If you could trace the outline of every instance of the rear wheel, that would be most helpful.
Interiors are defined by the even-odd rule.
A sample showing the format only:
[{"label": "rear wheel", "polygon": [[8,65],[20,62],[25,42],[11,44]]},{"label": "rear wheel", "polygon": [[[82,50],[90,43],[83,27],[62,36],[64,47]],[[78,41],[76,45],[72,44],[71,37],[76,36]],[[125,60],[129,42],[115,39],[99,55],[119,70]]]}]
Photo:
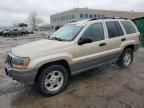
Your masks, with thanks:
[{"label": "rear wheel", "polygon": [[128,49],[125,49],[117,62],[118,66],[124,68],[129,67],[133,61],[133,53],[132,49],[126,48]]},{"label": "rear wheel", "polygon": [[59,65],[52,65],[54,66],[50,66],[42,70],[41,74],[39,75],[37,80],[36,82],[39,90],[43,95],[48,96],[52,96],[57,94],[61,92],[65,89],[66,86],[69,78],[69,75],[67,71],[63,66]]}]

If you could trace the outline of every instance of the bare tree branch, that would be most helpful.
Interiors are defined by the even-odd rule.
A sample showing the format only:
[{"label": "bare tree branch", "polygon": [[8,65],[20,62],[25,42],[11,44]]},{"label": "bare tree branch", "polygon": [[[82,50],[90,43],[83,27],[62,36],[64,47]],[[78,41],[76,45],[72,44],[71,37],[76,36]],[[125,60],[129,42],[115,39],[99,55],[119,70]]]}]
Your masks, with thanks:
[{"label": "bare tree branch", "polygon": [[43,23],[43,20],[39,17],[38,17],[36,12],[34,11],[30,13],[28,17],[28,21],[29,25],[32,27],[33,31],[39,24]]}]

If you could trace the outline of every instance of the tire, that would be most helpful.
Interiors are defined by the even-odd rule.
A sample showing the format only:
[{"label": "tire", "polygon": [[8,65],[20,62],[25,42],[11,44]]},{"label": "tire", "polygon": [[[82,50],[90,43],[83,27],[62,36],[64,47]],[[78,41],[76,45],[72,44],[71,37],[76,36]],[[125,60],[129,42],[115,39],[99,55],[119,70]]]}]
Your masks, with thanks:
[{"label": "tire", "polygon": [[26,35],[24,34],[26,33],[21,33],[22,36]]},{"label": "tire", "polygon": [[7,33],[6,32],[5,37],[9,37],[9,34]]},{"label": "tire", "polygon": [[68,72],[63,66],[59,65],[52,65],[54,66],[50,66],[46,68],[44,68],[40,74],[37,79],[36,84],[38,88],[38,89],[42,95],[47,96],[52,96],[58,94],[64,90],[65,89],[69,79],[69,75]]},{"label": "tire", "polygon": [[117,65],[121,68],[126,68],[130,66],[132,64],[133,60],[133,53],[132,49],[128,48],[126,49],[125,49],[117,62]]}]

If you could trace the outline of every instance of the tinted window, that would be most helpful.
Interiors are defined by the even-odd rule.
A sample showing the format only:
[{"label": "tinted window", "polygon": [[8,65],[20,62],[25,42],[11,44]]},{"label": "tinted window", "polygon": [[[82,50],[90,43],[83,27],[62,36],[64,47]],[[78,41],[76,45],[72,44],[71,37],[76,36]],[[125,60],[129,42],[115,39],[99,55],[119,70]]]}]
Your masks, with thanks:
[{"label": "tinted window", "polygon": [[94,16],[91,14],[88,16],[91,18]]},{"label": "tinted window", "polygon": [[125,29],[127,34],[136,33],[137,32],[135,28],[131,22],[129,21],[121,21],[122,24]]},{"label": "tinted window", "polygon": [[88,18],[88,14],[85,14],[85,18]]},{"label": "tinted window", "polygon": [[97,14],[94,14],[95,19],[97,16]]},{"label": "tinted window", "polygon": [[120,25],[117,21],[109,21],[111,22],[106,22],[106,24],[108,32],[109,38],[112,38],[124,35],[124,34]]},{"label": "tinted window", "polygon": [[96,23],[98,24],[94,24],[89,27],[88,28],[85,32],[84,31],[83,37],[86,37],[92,39],[93,41],[97,41],[105,39],[104,38],[104,33],[102,23]]},{"label": "tinted window", "polygon": [[80,14],[80,18],[84,18],[84,15],[82,14]]}]

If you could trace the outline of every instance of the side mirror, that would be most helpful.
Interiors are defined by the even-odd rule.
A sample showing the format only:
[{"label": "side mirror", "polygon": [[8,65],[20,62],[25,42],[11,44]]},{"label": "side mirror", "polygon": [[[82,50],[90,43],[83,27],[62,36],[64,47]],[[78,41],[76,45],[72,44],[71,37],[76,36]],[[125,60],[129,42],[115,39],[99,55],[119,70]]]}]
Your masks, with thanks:
[{"label": "side mirror", "polygon": [[79,42],[78,40],[78,45],[82,45],[88,43],[92,43],[93,41],[89,38],[80,38]]}]

